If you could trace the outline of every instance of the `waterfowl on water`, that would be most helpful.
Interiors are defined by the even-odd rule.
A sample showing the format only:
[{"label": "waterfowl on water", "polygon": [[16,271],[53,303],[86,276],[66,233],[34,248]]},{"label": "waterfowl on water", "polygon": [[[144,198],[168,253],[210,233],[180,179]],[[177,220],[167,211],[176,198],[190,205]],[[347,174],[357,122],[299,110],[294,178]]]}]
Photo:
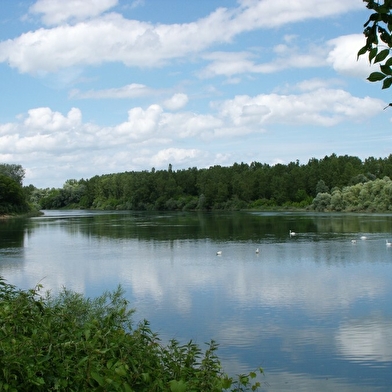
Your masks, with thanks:
[{"label": "waterfowl on water", "polygon": [[222,251],[218,251],[217,250],[216,255],[221,255],[222,253]]},{"label": "waterfowl on water", "polygon": [[361,240],[365,240],[368,238],[365,236],[361,236],[360,238]]},{"label": "waterfowl on water", "polygon": [[387,247],[391,247],[392,246],[392,242],[391,242],[388,240],[386,240],[386,245]]},{"label": "waterfowl on water", "polygon": [[295,236],[296,234],[296,233],[290,230],[289,231],[289,235],[291,236]]},{"label": "waterfowl on water", "polygon": [[255,251],[257,255],[259,252],[259,248],[256,248],[256,251]]}]

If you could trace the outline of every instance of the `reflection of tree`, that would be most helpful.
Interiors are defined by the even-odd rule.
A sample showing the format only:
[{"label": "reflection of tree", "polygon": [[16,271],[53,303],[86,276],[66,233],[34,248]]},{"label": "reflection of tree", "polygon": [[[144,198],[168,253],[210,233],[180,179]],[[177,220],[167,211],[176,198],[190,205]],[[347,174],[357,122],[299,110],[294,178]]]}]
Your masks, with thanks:
[{"label": "reflection of tree", "polygon": [[[367,232],[371,231],[372,223],[364,222],[357,216],[328,217],[315,214],[264,214],[237,212],[226,212],[200,213],[194,212],[160,213],[138,212],[140,213],[108,214],[98,214],[83,218],[82,222],[76,221],[66,226],[67,230],[74,232],[79,230],[83,235],[116,238],[134,238],[144,240],[152,240],[201,239],[206,238],[216,241],[261,241],[271,237],[286,240],[290,228],[300,233],[318,232],[337,233],[342,229],[349,232],[357,231]],[[377,221],[380,231],[386,231],[389,227],[387,221]]]},{"label": "reflection of tree", "polygon": [[20,218],[18,219],[12,219],[0,220],[0,248],[9,248],[22,247],[23,245],[24,235],[26,220]]}]

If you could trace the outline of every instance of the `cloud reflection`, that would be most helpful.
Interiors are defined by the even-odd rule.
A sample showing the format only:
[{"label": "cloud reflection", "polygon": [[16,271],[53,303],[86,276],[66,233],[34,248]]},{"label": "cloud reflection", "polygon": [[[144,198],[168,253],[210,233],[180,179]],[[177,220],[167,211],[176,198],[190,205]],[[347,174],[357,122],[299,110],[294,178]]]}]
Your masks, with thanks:
[{"label": "cloud reflection", "polygon": [[384,320],[374,316],[372,318],[364,320],[351,320],[341,326],[337,332],[336,339],[337,350],[345,357],[353,361],[364,361],[388,362],[392,361],[392,328],[390,320]]}]

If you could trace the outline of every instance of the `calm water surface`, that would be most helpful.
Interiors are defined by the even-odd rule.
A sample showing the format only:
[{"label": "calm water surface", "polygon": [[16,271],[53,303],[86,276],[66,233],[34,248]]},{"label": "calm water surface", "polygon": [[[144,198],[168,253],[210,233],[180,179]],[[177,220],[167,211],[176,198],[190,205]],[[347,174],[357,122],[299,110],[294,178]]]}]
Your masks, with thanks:
[{"label": "calm water surface", "polygon": [[[386,239],[392,240],[392,215],[309,214],[289,213],[173,213],[161,214],[122,212],[46,211],[44,216],[30,219],[0,222],[0,274],[11,283],[23,288],[30,288],[40,282],[55,293],[64,286],[92,297],[122,285],[131,304],[136,309],[135,322],[147,318],[164,341],[174,337],[184,343],[191,339],[201,345],[213,338],[221,345],[218,352],[226,372],[236,374],[263,366],[266,375],[260,378],[263,391],[392,391],[392,247],[386,247]],[[296,232],[296,236],[289,237],[289,229]],[[215,255],[219,249],[223,255]]]}]

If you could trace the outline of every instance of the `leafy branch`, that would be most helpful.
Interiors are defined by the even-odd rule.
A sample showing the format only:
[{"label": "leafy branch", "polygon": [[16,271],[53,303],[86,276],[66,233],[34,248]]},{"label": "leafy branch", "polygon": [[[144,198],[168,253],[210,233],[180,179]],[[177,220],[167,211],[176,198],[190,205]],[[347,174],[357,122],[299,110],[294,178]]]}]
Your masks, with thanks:
[{"label": "leafy branch", "polygon": [[[366,8],[374,11],[364,25],[364,31],[363,33],[366,38],[366,44],[358,51],[357,58],[367,53],[370,64],[379,64],[380,70],[370,74],[367,79],[371,82],[378,82],[382,81],[382,89],[387,89],[391,87],[392,83],[392,58],[390,56],[392,45],[392,37],[391,33],[392,29],[392,15],[391,11],[392,7],[392,0],[384,0],[381,2],[377,0],[362,0],[367,3]],[[391,102],[387,107],[392,106]]]}]

